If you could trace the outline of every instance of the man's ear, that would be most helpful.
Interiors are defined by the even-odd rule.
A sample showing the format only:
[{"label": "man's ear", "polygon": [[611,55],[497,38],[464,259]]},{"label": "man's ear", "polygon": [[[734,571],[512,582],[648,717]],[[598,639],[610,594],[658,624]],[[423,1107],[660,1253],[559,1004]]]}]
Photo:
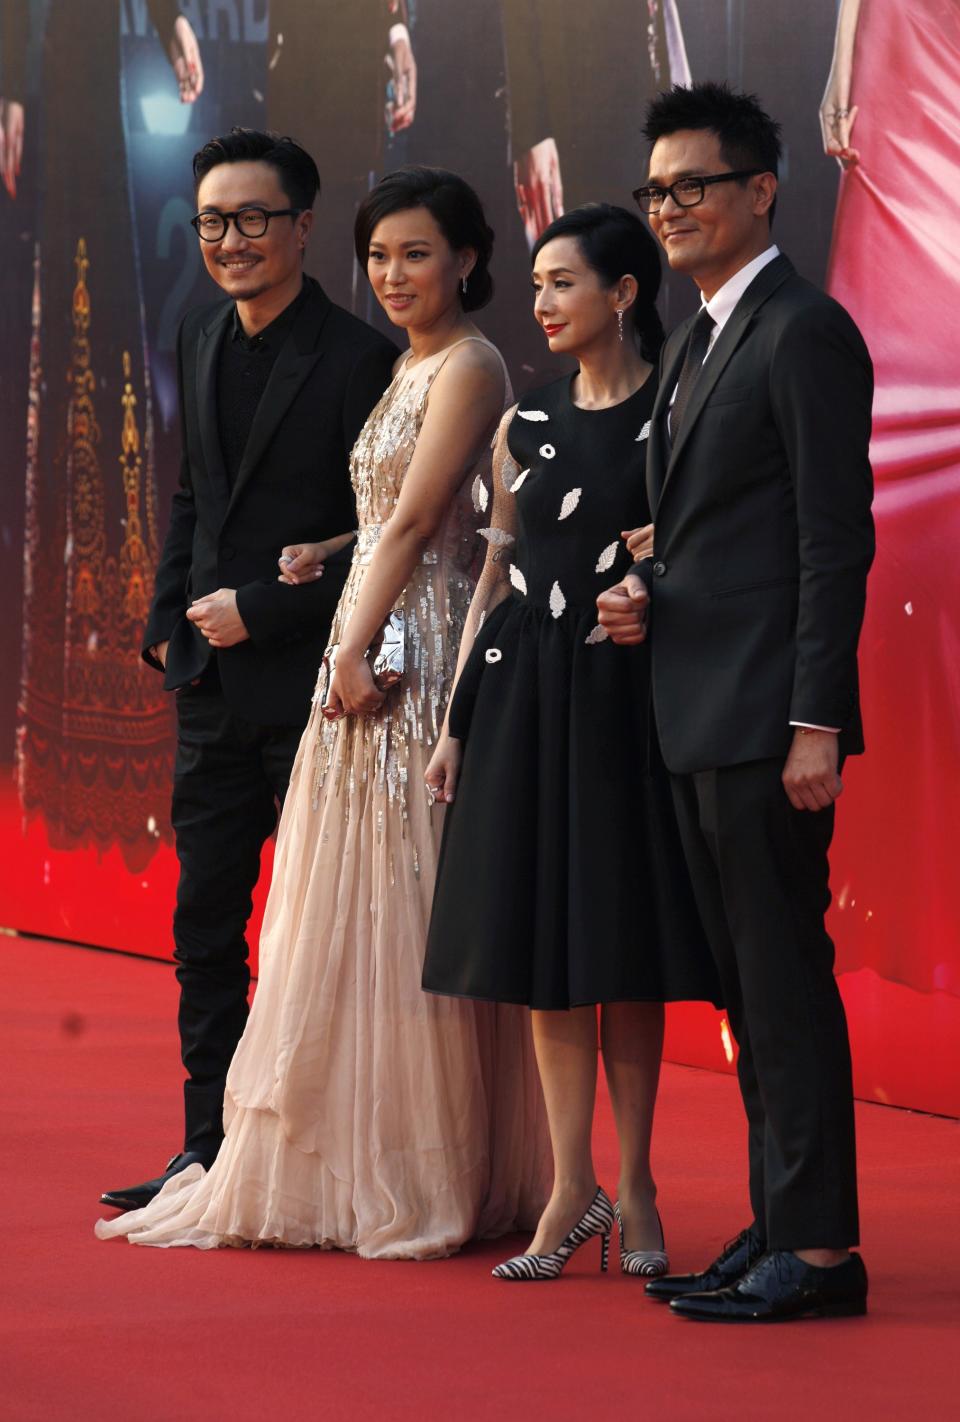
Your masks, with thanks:
[{"label": "man's ear", "polygon": [[757,216],[763,216],[767,214],[776,196],[778,187],[778,180],[774,174],[765,172],[757,176],[754,180],[754,211]]}]

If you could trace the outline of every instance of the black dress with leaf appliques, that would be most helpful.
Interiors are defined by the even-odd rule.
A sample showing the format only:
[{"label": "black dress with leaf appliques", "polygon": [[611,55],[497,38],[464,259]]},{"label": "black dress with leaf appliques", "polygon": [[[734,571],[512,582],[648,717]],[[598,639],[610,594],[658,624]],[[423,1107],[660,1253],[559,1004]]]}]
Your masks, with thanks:
[{"label": "black dress with leaf appliques", "polygon": [[649,654],[647,646],[617,647],[598,628],[595,598],[631,567],[621,532],[650,521],[645,488],[645,454],[655,391],[652,378],[622,404],[595,411],[575,406],[568,376],[526,396],[500,434],[494,465],[494,527],[485,531],[510,592],[485,619],[458,682],[450,717],[450,732],[465,742],[455,805],[448,806],[422,984],[427,991],[556,1009],[606,1001],[720,999],[715,970],[693,902],[667,774],[658,755],[651,719]]}]

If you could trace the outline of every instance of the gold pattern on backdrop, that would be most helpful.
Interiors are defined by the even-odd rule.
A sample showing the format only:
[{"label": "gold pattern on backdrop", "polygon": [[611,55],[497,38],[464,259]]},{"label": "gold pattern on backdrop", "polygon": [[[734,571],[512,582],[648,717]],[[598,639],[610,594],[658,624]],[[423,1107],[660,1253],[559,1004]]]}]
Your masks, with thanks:
[{"label": "gold pattern on backdrop", "polygon": [[130,352],[123,350],[121,391],[119,552],[109,552],[115,525],[116,487],[105,487],[101,460],[104,436],[96,405],[102,389],[94,366],[93,311],[88,279],[91,265],[85,238],[78,239],[75,255],[76,281],[72,295],[72,332],[65,447],[54,454],[66,487],[66,529],[41,532],[43,503],[38,478],[44,387],[41,374],[40,265],[37,260],[28,427],[26,586],[28,600],[39,603],[47,568],[61,587],[43,601],[54,613],[25,621],[24,673],[18,733],[18,776],[23,809],[43,812],[52,844],[62,848],[93,841],[103,847],[118,841],[130,867],[141,867],[150,857],[167,823],[165,808],[171,767],[170,704],[155,672],[140,661],[139,650],[153,591],[158,545],[148,417],[142,428],[142,405]]}]

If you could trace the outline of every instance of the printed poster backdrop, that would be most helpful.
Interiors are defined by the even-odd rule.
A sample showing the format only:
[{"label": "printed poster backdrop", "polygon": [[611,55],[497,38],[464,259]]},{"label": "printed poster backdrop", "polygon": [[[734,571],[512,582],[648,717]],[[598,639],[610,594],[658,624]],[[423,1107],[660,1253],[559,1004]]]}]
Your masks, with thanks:
[{"label": "printed poster backdrop", "polygon": [[[568,207],[593,198],[624,203],[645,172],[640,126],[646,100],[669,83],[718,76],[757,92],[784,125],[785,153],[775,236],[802,272],[834,292],[862,327],[878,374],[873,450],[878,544],[861,655],[868,756],[849,764],[833,854],[833,928],[862,1095],[960,1114],[960,918],[952,859],[960,836],[960,661],[956,548],[960,545],[960,402],[952,352],[960,313],[960,4],[946,0],[807,0],[801,26],[786,0],[320,0],[0,0],[0,422],[3,615],[0,628],[0,822],[4,844],[0,925],[167,958],[176,866],[168,823],[173,721],[157,676],[137,656],[178,463],[174,345],[182,312],[213,294],[192,231],[191,155],[206,137],[238,123],[291,132],[316,156],[324,183],[307,263],[335,300],[386,328],[352,256],[352,213],[378,175],[409,160],[454,167],[479,189],[497,234],[495,299],[480,320],[504,352],[520,391],[557,371],[530,316],[528,245],[545,221],[541,193]],[[822,151],[818,118],[839,20],[854,39],[847,74],[859,163],[843,173]],[[679,1059],[724,1066],[731,1054],[717,1014],[699,1007],[672,1010],[668,1050]],[[181,105],[167,46],[186,22],[199,48],[205,85],[195,105]],[[661,305],[669,328],[695,307],[691,284],[668,276]],[[414,122],[394,133],[393,108],[415,82]]]}]

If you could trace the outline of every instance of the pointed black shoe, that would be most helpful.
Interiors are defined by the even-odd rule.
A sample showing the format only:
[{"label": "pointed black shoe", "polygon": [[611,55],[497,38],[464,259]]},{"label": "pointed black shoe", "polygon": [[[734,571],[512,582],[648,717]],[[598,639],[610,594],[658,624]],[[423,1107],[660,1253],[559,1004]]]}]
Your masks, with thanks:
[{"label": "pointed black shoe", "polygon": [[100,1198],[100,1203],[123,1211],[127,1211],[142,1208],[151,1202],[170,1178],[186,1169],[194,1163],[199,1163],[209,1170],[211,1162],[205,1157],[195,1152],[184,1152],[174,1155],[169,1161],[163,1174],[154,1179],[126,1189],[104,1192]]},{"label": "pointed black shoe", "polygon": [[860,1254],[852,1254],[844,1264],[829,1268],[820,1268],[807,1264],[790,1251],[769,1251],[735,1284],[710,1292],[689,1294],[672,1300],[670,1309],[683,1317],[704,1321],[739,1322],[770,1322],[812,1317],[862,1316],[867,1310],[867,1273]]},{"label": "pointed black shoe", "polygon": [[668,1302],[683,1295],[717,1290],[732,1284],[749,1270],[764,1254],[766,1246],[752,1225],[744,1230],[728,1243],[715,1261],[701,1273],[678,1275],[666,1275],[648,1282],[645,1287],[646,1294],[659,1301]]}]

